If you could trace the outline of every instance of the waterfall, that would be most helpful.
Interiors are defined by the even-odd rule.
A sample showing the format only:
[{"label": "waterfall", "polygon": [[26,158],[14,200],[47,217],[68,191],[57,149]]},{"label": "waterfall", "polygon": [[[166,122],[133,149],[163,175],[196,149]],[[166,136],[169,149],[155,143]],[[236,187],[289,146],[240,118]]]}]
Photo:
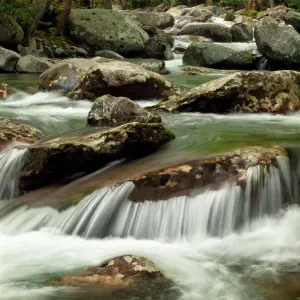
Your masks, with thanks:
[{"label": "waterfall", "polygon": [[235,231],[250,228],[253,221],[278,212],[288,203],[293,202],[293,194],[292,183],[294,176],[290,166],[290,160],[286,157],[278,157],[277,162],[277,167],[273,166],[263,167],[259,165],[251,167],[247,170],[245,188],[228,183],[218,190],[203,189],[193,196],[184,196],[172,198],[167,200],[136,202],[129,200],[129,196],[135,185],[131,182],[126,182],[113,188],[104,188],[95,191],[81,200],[77,206],[73,206],[62,212],[49,207],[38,208],[22,207],[0,219],[0,229],[6,233],[19,232],[37,230],[54,230],[68,234],[84,236],[89,238],[93,237],[102,238],[110,236],[117,237],[134,237],[140,239],[152,239],[175,240],[186,239],[190,240],[198,237],[210,235],[215,236],[223,236]]},{"label": "waterfall", "polygon": [[19,173],[27,150],[25,149],[9,148],[0,153],[0,200],[8,200],[13,198],[18,195],[18,173]]}]

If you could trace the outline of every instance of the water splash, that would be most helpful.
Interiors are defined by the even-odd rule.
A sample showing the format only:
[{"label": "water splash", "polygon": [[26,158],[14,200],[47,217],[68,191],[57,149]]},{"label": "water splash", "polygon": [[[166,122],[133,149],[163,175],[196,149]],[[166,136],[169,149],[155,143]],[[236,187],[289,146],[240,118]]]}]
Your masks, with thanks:
[{"label": "water splash", "polygon": [[191,240],[205,236],[225,236],[237,230],[249,228],[254,221],[269,215],[278,213],[291,197],[293,192],[291,188],[292,174],[289,169],[290,162],[288,158],[280,157],[278,161],[278,167],[272,166],[267,167],[255,166],[248,169],[246,176],[246,185],[244,189],[239,186],[233,185],[228,183],[218,190],[211,190],[207,189],[200,191],[194,196],[184,196],[168,199],[170,200],[136,202],[130,201],[129,196],[135,186],[131,181],[113,188],[105,188],[95,191],[90,195],[86,196],[78,205],[60,213],[54,209],[49,207],[39,208],[30,208],[22,207],[0,220],[0,227],[2,231],[7,233],[24,231],[39,230],[46,227],[60,232],[87,237],[94,237],[103,238],[108,236],[119,237],[134,237],[140,239],[184,240]]},{"label": "water splash", "polygon": [[10,148],[0,153],[0,200],[8,200],[13,198],[18,195],[18,175],[22,166],[27,149]]}]

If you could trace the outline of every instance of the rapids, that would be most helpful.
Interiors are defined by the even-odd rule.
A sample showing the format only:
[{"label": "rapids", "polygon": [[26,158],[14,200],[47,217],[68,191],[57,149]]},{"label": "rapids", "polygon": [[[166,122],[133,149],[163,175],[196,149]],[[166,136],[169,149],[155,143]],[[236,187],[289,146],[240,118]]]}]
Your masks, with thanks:
[{"label": "rapids", "polygon": [[[300,294],[300,226],[299,189],[300,167],[300,138],[299,133],[300,113],[283,116],[262,114],[256,115],[219,115],[194,113],[170,114],[161,113],[163,121],[175,133],[176,139],[156,153],[129,163],[121,161],[111,165],[106,168],[54,191],[49,197],[61,199],[63,193],[72,195],[75,185],[79,186],[80,180],[91,180],[95,176],[105,176],[109,171],[121,176],[124,167],[132,166],[133,171],[146,170],[186,158],[194,158],[227,151],[244,146],[282,144],[288,149],[290,159],[279,157],[278,168],[273,167],[263,170],[265,178],[263,182],[261,169],[252,166],[248,171],[245,191],[228,181],[219,191],[203,190],[190,197],[180,197],[164,201],[137,203],[128,203],[127,198],[133,186],[128,182],[114,188],[105,188],[88,191],[80,202],[62,211],[54,206],[44,204],[44,198],[31,199],[35,204],[18,205],[13,198],[18,195],[17,178],[27,146],[12,145],[0,154],[0,200],[0,242],[0,300],[65,300],[104,299],[127,300],[131,299],[200,300],[296,300]],[[85,270],[88,266],[95,266],[111,258],[126,254],[133,254],[146,257],[158,264],[175,283],[174,289],[153,291],[153,295],[142,289],[138,295],[102,290],[95,296],[89,291],[84,292],[79,288],[48,286],[43,283],[63,275]],[[85,101],[72,101],[56,92],[27,94],[18,91],[0,104],[0,114],[36,127],[42,130],[47,138],[86,130],[86,118],[92,103]],[[173,70],[173,74],[168,75],[170,80],[181,81],[183,90],[199,83],[199,77],[185,76],[184,82],[178,68],[178,60],[168,62],[167,67]],[[255,192],[258,205],[250,209],[250,196]],[[141,105],[150,105],[152,100],[146,100]],[[207,76],[201,82],[214,78]]]}]

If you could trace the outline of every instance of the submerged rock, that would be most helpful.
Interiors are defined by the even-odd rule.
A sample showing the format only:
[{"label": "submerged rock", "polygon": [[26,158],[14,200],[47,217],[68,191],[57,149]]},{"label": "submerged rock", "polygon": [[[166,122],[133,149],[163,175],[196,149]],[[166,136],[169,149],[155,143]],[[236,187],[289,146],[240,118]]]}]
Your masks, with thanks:
[{"label": "submerged rock", "polygon": [[52,66],[53,64],[50,60],[45,58],[33,56],[34,55],[26,55],[28,56],[21,57],[18,62],[16,68],[18,72],[23,73],[42,73]]},{"label": "submerged rock", "polygon": [[235,51],[231,49],[218,44],[210,43],[197,42],[193,42],[188,48],[185,52],[183,59],[183,64],[186,65],[207,67],[211,68],[236,69],[253,69],[253,59],[252,55],[250,51]]},{"label": "submerged rock", "polygon": [[295,71],[287,71],[263,72],[242,72],[231,74],[226,76],[209,82],[192,89],[188,92],[179,96],[171,97],[170,100],[148,109],[163,109],[169,111],[201,112],[204,113],[229,113],[233,112],[256,113],[264,112],[265,113],[286,113],[298,111],[300,108],[300,73]]},{"label": "submerged rock", "polygon": [[124,158],[132,158],[145,155],[155,150],[170,140],[175,136],[160,123],[129,123],[118,127],[104,131],[99,131],[79,136],[63,137],[50,140],[29,148],[20,176],[20,188],[26,191],[35,189],[58,181],[71,175],[78,173],[87,173],[92,172],[102,167],[106,164],[113,161]]},{"label": "submerged rock", "polygon": [[255,146],[224,154],[220,154],[207,158],[196,160],[183,162],[163,169],[144,174],[136,178],[130,179],[134,184],[134,188],[129,197],[131,201],[141,202],[148,200],[166,200],[173,197],[186,196],[192,196],[198,193],[200,189],[207,188],[214,190],[221,188],[225,184],[230,183],[244,187],[246,182],[246,174],[249,167],[260,165],[262,169],[272,165],[277,167],[277,157],[283,156],[287,156],[287,152],[283,148],[276,146]]},{"label": "submerged rock", "polygon": [[33,127],[16,122],[4,117],[0,117],[0,148],[11,142],[16,141],[28,143],[33,143],[37,140],[42,138],[44,136],[42,132],[39,130]]},{"label": "submerged rock", "polygon": [[6,84],[0,83],[0,100],[3,100],[7,97],[8,93],[8,85]]},{"label": "submerged rock", "polygon": [[261,54],[268,59],[268,61],[272,66],[274,68],[293,68],[298,69],[300,66],[300,35],[292,26],[286,25],[283,23],[279,23],[274,19],[270,17],[266,17],[256,23],[255,27],[254,34],[258,49]]},{"label": "submerged rock", "polygon": [[123,97],[114,97],[110,95],[105,95],[95,100],[95,101],[89,113],[88,118],[88,124],[94,126],[118,126],[127,123],[131,122],[152,123],[157,123],[161,122],[161,118],[158,114],[149,112],[141,107],[136,103],[127,98]]},{"label": "submerged rock", "polygon": [[79,286],[83,285],[108,284],[113,284],[118,282],[127,281],[143,279],[151,279],[160,278],[164,276],[160,268],[152,262],[145,258],[131,255],[126,255],[128,256],[123,256],[110,260],[98,267],[94,267],[90,268],[83,274],[71,276],[63,276],[57,281],[47,283],[53,285],[64,285]]},{"label": "submerged rock", "polygon": [[197,35],[212,39],[213,41],[218,42],[231,42],[232,40],[230,29],[224,25],[213,23],[200,23],[194,22],[196,23],[190,23],[186,25],[182,28],[178,34],[179,35]]},{"label": "submerged rock", "polygon": [[154,72],[149,71],[142,67],[126,61],[108,60],[105,61],[97,59],[98,64],[92,68],[83,76],[78,84],[72,91],[72,97],[75,99],[85,99],[94,100],[100,96],[107,94],[110,94],[114,96],[123,96],[132,99],[159,98],[165,99],[170,95],[174,94],[175,90],[171,83],[167,81],[164,77]]},{"label": "submerged rock", "polygon": [[111,50],[123,55],[131,55],[141,53],[144,51],[144,44],[149,38],[148,34],[134,21],[126,17],[123,13],[114,10],[92,9],[93,10],[85,9],[72,9],[69,19],[70,36],[74,39],[86,45],[95,51],[100,50]]},{"label": "submerged rock", "polygon": [[16,70],[16,67],[17,63],[21,56],[17,53],[13,51],[0,47],[0,71],[8,72],[12,72]]}]

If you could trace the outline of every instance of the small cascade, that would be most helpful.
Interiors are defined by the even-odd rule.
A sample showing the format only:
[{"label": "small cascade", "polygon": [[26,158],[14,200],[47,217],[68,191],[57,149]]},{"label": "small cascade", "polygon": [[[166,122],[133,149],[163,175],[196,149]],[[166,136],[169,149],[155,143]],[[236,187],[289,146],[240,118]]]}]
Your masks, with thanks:
[{"label": "small cascade", "polygon": [[293,182],[293,174],[290,167],[290,160],[285,157],[279,157],[277,161],[277,167],[273,166],[265,167],[258,165],[249,168],[246,175],[245,188],[228,183],[218,190],[203,189],[193,196],[184,196],[157,201],[134,202],[128,199],[134,187],[133,182],[127,182],[112,188],[105,188],[95,191],[80,201],[78,205],[61,212],[49,207],[39,208],[30,208],[22,207],[0,219],[0,228],[5,233],[10,233],[46,229],[90,238],[95,237],[102,238],[110,236],[117,237],[134,237],[139,239],[188,240],[203,236],[223,236],[237,230],[247,230],[253,222],[266,216],[276,214],[288,203],[294,199],[292,186]]},{"label": "small cascade", "polygon": [[13,198],[18,195],[18,181],[17,183],[18,174],[22,165],[25,155],[27,150],[25,149],[10,148],[0,153],[0,179],[1,177],[0,186],[0,200],[8,200]]}]

